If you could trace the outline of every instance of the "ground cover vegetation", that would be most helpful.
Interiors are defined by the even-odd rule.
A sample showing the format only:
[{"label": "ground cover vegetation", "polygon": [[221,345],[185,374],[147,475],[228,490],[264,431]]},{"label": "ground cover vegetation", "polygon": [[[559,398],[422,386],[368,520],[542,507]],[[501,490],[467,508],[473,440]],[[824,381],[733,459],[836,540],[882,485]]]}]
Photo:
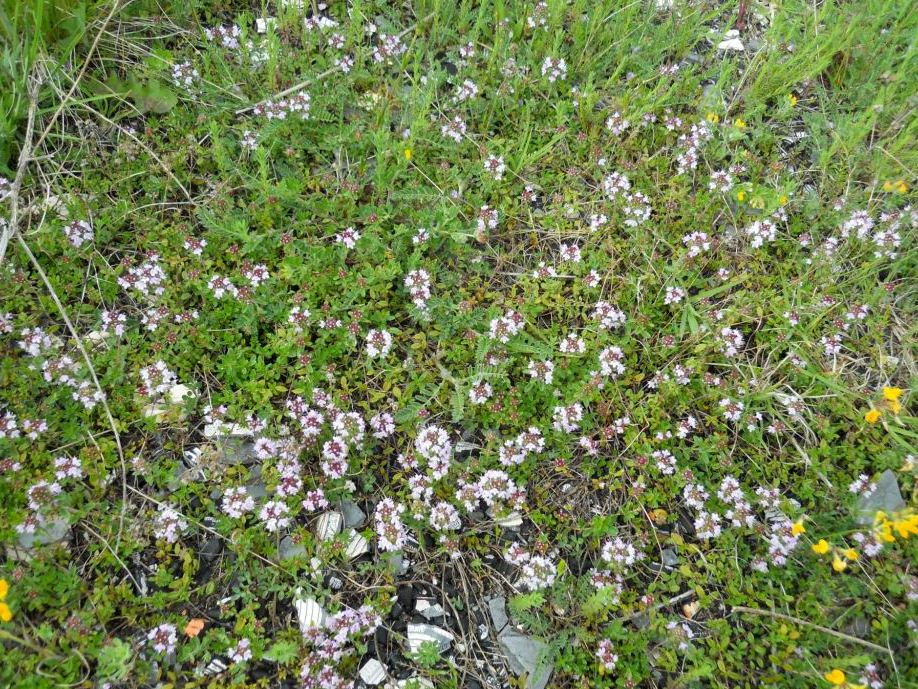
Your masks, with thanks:
[{"label": "ground cover vegetation", "polygon": [[915,11],[903,0],[843,2],[589,2],[310,2],[7,0],[0,15],[0,537],[0,685],[14,687],[568,688],[918,686],[915,352]]}]

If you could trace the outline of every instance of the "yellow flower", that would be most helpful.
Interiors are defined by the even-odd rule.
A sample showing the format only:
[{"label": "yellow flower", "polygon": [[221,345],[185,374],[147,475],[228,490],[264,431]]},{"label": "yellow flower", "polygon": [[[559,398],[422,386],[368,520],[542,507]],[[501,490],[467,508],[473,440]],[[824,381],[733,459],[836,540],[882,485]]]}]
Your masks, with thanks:
[{"label": "yellow flower", "polygon": [[843,560],[836,554],[833,559],[832,566],[834,571],[839,572],[843,572],[847,567],[847,563]]},{"label": "yellow flower", "polygon": [[875,516],[874,527],[874,534],[881,541],[892,543],[896,541],[896,534],[907,541],[913,535],[918,536],[918,513],[914,513],[910,508],[896,513],[890,519],[884,511],[878,511]]},{"label": "yellow flower", "polygon": [[734,121],[734,126],[739,129],[743,129],[747,126],[746,125],[745,121],[740,118],[736,118]]},{"label": "yellow flower", "polygon": [[12,612],[8,604],[4,602],[9,589],[9,583],[4,579],[0,579],[0,622],[10,622],[12,618]]},{"label": "yellow flower", "polygon": [[781,195],[779,199],[779,203],[782,205],[786,205],[788,202],[788,197],[785,193],[785,195]]},{"label": "yellow flower", "polygon": [[901,388],[884,386],[883,389],[883,396],[886,400],[890,401],[894,401],[898,400],[901,395],[903,391]]},{"label": "yellow flower", "polygon": [[802,518],[792,524],[791,531],[792,535],[796,536],[806,532],[806,530],[803,524],[803,518]]},{"label": "yellow flower", "polygon": [[846,674],[841,670],[836,668],[824,674],[824,679],[834,686],[840,686],[846,684]]},{"label": "yellow flower", "polygon": [[913,514],[909,515],[906,515],[893,521],[892,525],[895,530],[902,538],[907,539],[914,535],[918,536],[918,514]]},{"label": "yellow flower", "polygon": [[896,191],[902,194],[906,193],[908,190],[908,186],[904,180],[898,180],[895,185]]},{"label": "yellow flower", "polygon": [[874,424],[879,420],[881,416],[881,412],[876,409],[870,409],[864,416],[864,418],[867,423]]},{"label": "yellow flower", "polygon": [[713,124],[717,124],[720,120],[719,115],[713,112],[708,112],[706,116],[707,121]]},{"label": "yellow flower", "polygon": [[902,388],[885,386],[882,391],[887,407],[893,414],[897,415],[900,413],[902,406],[899,400],[903,392]]},{"label": "yellow flower", "polygon": [[797,104],[798,100],[796,96],[792,93],[787,95],[787,99],[790,106],[793,107]]},{"label": "yellow flower", "polygon": [[883,184],[882,189],[885,192],[892,192],[894,188],[894,185],[892,181],[891,181],[886,180]]},{"label": "yellow flower", "polygon": [[876,521],[874,529],[875,534],[878,539],[884,542],[890,543],[896,540],[892,530],[893,526],[892,522],[885,518],[884,514],[882,518],[879,518],[880,513],[878,513],[878,519]]},{"label": "yellow flower", "polygon": [[828,552],[830,548],[829,543],[824,539],[820,539],[819,541],[811,546],[812,552],[819,554],[824,554]]},{"label": "yellow flower", "polygon": [[412,148],[408,147],[404,149],[404,156],[406,160],[410,161],[412,158]]},{"label": "yellow flower", "polygon": [[737,200],[741,202],[745,201],[746,197],[746,195],[745,191],[741,190],[739,190],[736,196]]},{"label": "yellow flower", "polygon": [[850,548],[843,551],[843,555],[848,559],[852,561],[856,561],[859,557],[857,552],[854,549]]}]

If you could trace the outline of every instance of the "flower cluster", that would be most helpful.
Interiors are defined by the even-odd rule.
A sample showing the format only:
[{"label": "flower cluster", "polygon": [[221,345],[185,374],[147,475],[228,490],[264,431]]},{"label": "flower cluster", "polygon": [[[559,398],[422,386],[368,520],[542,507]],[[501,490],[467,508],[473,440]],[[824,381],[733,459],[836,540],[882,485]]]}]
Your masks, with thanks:
[{"label": "flower cluster", "polygon": [[276,101],[270,100],[257,104],[252,111],[258,116],[264,117],[269,120],[285,120],[289,117],[297,115],[303,120],[308,120],[310,115],[311,102],[311,98],[309,94],[305,92],[300,92],[287,98]]},{"label": "flower cluster", "polygon": [[420,269],[409,271],[405,279],[404,283],[410,294],[413,303],[418,309],[423,311],[427,309],[427,302],[431,296],[431,279],[429,274],[426,270]]},{"label": "flower cluster", "polygon": [[129,267],[126,272],[118,278],[118,284],[125,289],[132,289],[147,297],[160,296],[164,295],[167,276],[159,262],[159,255],[154,252],[149,254],[144,262],[136,266]]},{"label": "flower cluster", "polygon": [[614,651],[614,647],[611,641],[607,639],[601,639],[597,646],[596,657],[602,670],[606,672],[611,672],[615,670],[618,662],[618,656]]},{"label": "flower cluster", "polygon": [[147,635],[147,642],[155,652],[165,655],[170,655],[174,653],[176,649],[177,639],[177,631],[175,625],[168,623],[163,623],[149,631]]},{"label": "flower cluster", "polygon": [[94,234],[92,226],[88,221],[82,220],[76,220],[64,225],[63,229],[64,233],[69,242],[75,247],[79,248],[85,243],[93,242]]},{"label": "flower cluster", "polygon": [[301,668],[300,676],[301,686],[305,689],[350,689],[355,684],[339,674],[339,667],[342,660],[354,653],[353,644],[358,640],[365,643],[365,639],[373,634],[382,622],[381,617],[369,606],[365,605],[358,608],[345,608],[331,615],[324,615],[324,619],[303,630],[304,639],[309,647]]},{"label": "flower cluster", "polygon": [[167,366],[164,361],[158,360],[152,365],[142,368],[139,374],[141,382],[140,394],[153,397],[162,395],[170,390],[177,382],[177,376]]},{"label": "flower cluster", "polygon": [[446,430],[436,425],[428,425],[419,431],[415,440],[414,447],[417,453],[426,460],[433,477],[437,479],[443,478],[449,470],[453,451],[453,445]]},{"label": "flower cluster", "polygon": [[172,78],[175,85],[186,88],[192,87],[200,78],[200,74],[190,61],[183,61],[172,66]]},{"label": "flower cluster", "polygon": [[255,504],[254,500],[245,487],[240,486],[235,488],[229,488],[224,491],[222,498],[221,508],[230,518],[238,519],[251,512],[255,509]]},{"label": "flower cluster", "polygon": [[566,61],[562,58],[546,57],[542,65],[542,76],[548,79],[549,83],[565,79],[567,75],[567,68]]},{"label": "flower cluster", "polygon": [[290,523],[289,508],[283,501],[277,500],[268,500],[262,507],[259,513],[259,518],[263,523],[264,527],[268,532],[273,533],[284,529],[288,527]]},{"label": "flower cluster", "polygon": [[172,507],[167,505],[161,505],[154,521],[154,534],[156,538],[164,540],[168,543],[176,543],[182,534],[188,530],[188,523],[181,514]]},{"label": "flower cluster", "polygon": [[385,357],[389,352],[393,344],[393,339],[390,333],[384,330],[370,329],[367,334],[367,355],[372,358],[381,357]]},{"label": "flower cluster", "polygon": [[521,588],[532,591],[544,589],[552,586],[558,574],[557,563],[549,556],[528,550],[518,544],[514,544],[504,553],[504,558],[507,562],[520,568],[520,576],[516,584]]},{"label": "flower cluster", "polygon": [[400,517],[405,511],[404,505],[397,503],[390,498],[385,498],[377,504],[374,514],[374,525],[378,540],[379,548],[384,551],[396,551],[402,549],[407,542],[407,530]]},{"label": "flower cluster", "polygon": [[219,26],[205,29],[204,34],[208,41],[219,43],[225,48],[232,50],[238,49],[240,45],[239,40],[242,31],[238,25],[234,25]]},{"label": "flower cluster", "polygon": [[525,325],[525,320],[517,311],[510,310],[502,317],[491,319],[489,329],[489,336],[492,340],[496,340],[504,344],[508,343],[510,338],[522,331]]},{"label": "flower cluster", "polygon": [[404,54],[407,48],[398,35],[394,35],[380,34],[378,42],[373,51],[373,58],[376,63],[392,64],[396,58]]}]

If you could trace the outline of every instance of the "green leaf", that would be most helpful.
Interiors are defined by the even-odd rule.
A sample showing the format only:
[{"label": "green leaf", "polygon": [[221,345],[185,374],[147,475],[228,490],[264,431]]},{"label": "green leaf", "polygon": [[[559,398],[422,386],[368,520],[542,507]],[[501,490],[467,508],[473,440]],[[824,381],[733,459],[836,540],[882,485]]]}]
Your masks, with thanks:
[{"label": "green leaf", "polygon": [[177,104],[178,98],[172,90],[155,80],[142,84],[132,79],[130,83],[130,95],[136,106],[142,113],[151,112],[162,114],[168,112]]},{"label": "green leaf", "polygon": [[295,642],[286,640],[278,640],[264,653],[264,658],[282,665],[290,662],[298,656],[299,652],[299,646]]}]

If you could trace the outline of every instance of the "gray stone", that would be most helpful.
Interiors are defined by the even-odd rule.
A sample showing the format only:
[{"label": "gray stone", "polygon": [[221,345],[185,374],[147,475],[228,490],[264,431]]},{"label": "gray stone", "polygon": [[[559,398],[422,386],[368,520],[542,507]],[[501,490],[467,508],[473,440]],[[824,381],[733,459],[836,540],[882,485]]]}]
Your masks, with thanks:
[{"label": "gray stone", "polygon": [[508,666],[517,676],[526,673],[526,689],[545,689],[551,676],[553,665],[545,659],[546,643],[520,633],[510,627],[506,627],[498,636],[498,641],[505,654]]},{"label": "gray stone", "polygon": [[425,678],[415,676],[397,681],[395,685],[396,689],[435,689],[433,683],[429,680]]},{"label": "gray stone", "polygon": [[39,548],[47,546],[58,546],[69,548],[69,542],[70,524],[64,519],[55,519],[38,526],[34,534],[20,534],[15,544],[11,544],[6,547],[6,554],[9,559],[15,561],[28,561],[32,559],[35,551]]},{"label": "gray stone", "polygon": [[263,34],[267,32],[269,27],[275,26],[277,21],[275,17],[268,17],[264,18],[256,18],[256,33]]},{"label": "gray stone", "polygon": [[407,573],[411,565],[410,561],[406,560],[402,552],[400,551],[384,554],[383,558],[389,569],[393,573],[398,576],[402,576]]},{"label": "gray stone", "polygon": [[865,639],[869,636],[871,628],[867,619],[863,617],[856,617],[842,630],[847,634],[858,638]]},{"label": "gray stone", "polygon": [[205,476],[200,466],[196,463],[189,464],[187,456],[183,461],[177,462],[172,473],[167,480],[167,486],[171,493],[190,483],[204,480]]},{"label": "gray stone", "polygon": [[306,550],[304,545],[300,543],[295,543],[289,535],[281,539],[279,545],[278,554],[280,559],[284,560],[305,555]]},{"label": "gray stone", "polygon": [[344,520],[343,524],[344,528],[358,528],[366,522],[367,516],[359,506],[354,502],[345,500],[340,503],[339,508]]},{"label": "gray stone", "polygon": [[745,50],[745,47],[739,37],[739,31],[735,30],[728,30],[724,36],[724,40],[720,41],[717,46],[719,50],[740,52]]},{"label": "gray stone", "polygon": [[662,561],[665,566],[674,567],[678,566],[679,562],[679,558],[674,548],[666,548],[662,550]]},{"label": "gray stone", "polygon": [[371,658],[359,669],[359,674],[364,683],[370,686],[376,686],[385,681],[387,674],[385,668],[379,660]]},{"label": "gray stone", "polygon": [[497,633],[498,642],[503,650],[509,667],[517,676],[526,673],[526,689],[545,689],[552,673],[552,664],[543,658],[546,647],[545,643],[537,639],[524,635],[510,626],[506,608],[506,598],[498,595],[486,599],[493,625]]},{"label": "gray stone", "polygon": [[63,542],[69,534],[70,526],[66,520],[62,519],[55,519],[46,522],[35,530],[34,534],[20,534],[19,539],[19,545],[26,548],[31,548],[38,546],[53,544]]},{"label": "gray stone", "polygon": [[228,666],[221,658],[213,658],[200,674],[207,676],[212,676],[220,674],[226,670]]},{"label": "gray stone", "polygon": [[213,442],[219,454],[221,463],[228,465],[232,465],[245,464],[257,462],[257,458],[254,449],[254,442],[249,438],[242,436],[230,435],[232,436],[218,436],[214,437]]},{"label": "gray stone", "polygon": [[500,517],[496,517],[494,510],[489,510],[488,515],[500,526],[504,528],[513,529],[517,528],[522,525],[523,521],[522,515],[516,510],[512,511],[507,514]]},{"label": "gray stone", "polygon": [[416,603],[416,609],[423,617],[429,621],[445,617],[445,611],[441,605],[425,599],[418,599]]},{"label": "gray stone", "polygon": [[872,524],[877,510],[891,513],[905,508],[906,504],[902,497],[895,474],[892,470],[888,469],[882,473],[877,481],[875,490],[860,499],[858,507],[859,512],[858,519],[859,523],[866,525]]},{"label": "gray stone", "polygon": [[268,493],[265,484],[259,480],[245,485],[245,487],[251,497],[256,501],[266,497]]},{"label": "gray stone", "polygon": [[352,560],[368,552],[369,552],[369,542],[361,533],[353,529],[349,529],[349,538],[346,547],[346,554],[349,560]]},{"label": "gray stone", "polygon": [[333,511],[324,513],[320,516],[316,526],[316,535],[319,539],[324,541],[333,539],[341,531],[343,524],[343,517],[341,513],[336,511]]},{"label": "gray stone", "polygon": [[320,604],[312,597],[298,598],[294,600],[294,606],[296,611],[301,632],[305,634],[310,630],[315,628],[324,626],[327,618],[327,614]]},{"label": "gray stone", "polygon": [[407,636],[410,652],[417,653],[424,642],[431,642],[437,645],[441,652],[445,651],[449,649],[455,637],[451,632],[436,626],[428,624],[407,624]]},{"label": "gray stone", "polygon": [[495,596],[487,600],[488,606],[495,630],[499,632],[508,624],[509,620],[506,611],[506,599],[502,596]]}]

